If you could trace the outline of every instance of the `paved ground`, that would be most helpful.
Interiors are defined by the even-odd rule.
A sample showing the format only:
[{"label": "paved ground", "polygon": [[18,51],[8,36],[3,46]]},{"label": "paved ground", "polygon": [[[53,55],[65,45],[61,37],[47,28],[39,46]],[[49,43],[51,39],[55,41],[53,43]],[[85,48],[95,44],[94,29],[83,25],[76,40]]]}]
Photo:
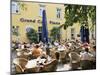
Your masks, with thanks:
[{"label": "paved ground", "polygon": [[71,67],[69,63],[65,64],[64,64],[60,62],[59,61],[57,68],[56,72],[57,71],[66,71],[71,69]]}]

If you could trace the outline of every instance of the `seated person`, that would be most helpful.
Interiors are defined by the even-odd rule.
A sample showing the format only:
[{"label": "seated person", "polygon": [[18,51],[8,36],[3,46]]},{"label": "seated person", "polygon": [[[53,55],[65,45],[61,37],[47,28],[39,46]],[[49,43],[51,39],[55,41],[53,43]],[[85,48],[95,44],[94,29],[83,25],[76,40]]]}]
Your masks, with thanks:
[{"label": "seated person", "polygon": [[32,56],[35,58],[36,58],[42,55],[43,52],[39,45],[35,45],[32,52]]},{"label": "seated person", "polygon": [[92,56],[93,57],[94,56],[90,53],[88,48],[85,48],[85,51],[80,53],[81,60],[90,60]]},{"label": "seated person", "polygon": [[80,66],[81,64],[82,69],[86,70],[87,69],[92,69],[92,65],[91,61],[90,61],[93,56],[89,51],[89,49],[87,48],[85,48],[85,51],[80,53],[81,61]]}]

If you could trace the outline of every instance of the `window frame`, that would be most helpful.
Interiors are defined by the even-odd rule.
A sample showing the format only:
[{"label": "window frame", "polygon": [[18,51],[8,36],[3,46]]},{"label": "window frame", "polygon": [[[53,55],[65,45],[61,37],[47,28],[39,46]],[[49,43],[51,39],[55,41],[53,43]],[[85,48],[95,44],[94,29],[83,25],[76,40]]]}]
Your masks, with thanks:
[{"label": "window frame", "polygon": [[16,26],[12,25],[12,35],[19,36],[19,26]]},{"label": "window frame", "polygon": [[45,11],[45,5],[39,5],[39,16],[42,17],[42,13],[44,9]]},{"label": "window frame", "polygon": [[42,26],[38,26],[38,33],[41,33],[42,31]]},{"label": "window frame", "polygon": [[19,6],[17,2],[11,2],[11,13],[14,14],[19,14],[20,10]]},{"label": "window frame", "polygon": [[[71,28],[71,39],[74,39],[75,37],[75,28]],[[73,30],[73,31],[72,32],[72,30]]]},{"label": "window frame", "polygon": [[61,19],[61,10],[62,12],[61,8],[56,8],[56,17],[57,19]]}]

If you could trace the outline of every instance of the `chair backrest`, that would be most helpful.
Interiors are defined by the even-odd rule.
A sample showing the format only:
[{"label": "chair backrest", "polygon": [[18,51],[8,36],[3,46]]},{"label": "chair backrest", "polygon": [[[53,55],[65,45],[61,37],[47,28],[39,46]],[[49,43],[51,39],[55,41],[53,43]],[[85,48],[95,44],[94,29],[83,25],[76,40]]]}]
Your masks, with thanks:
[{"label": "chair backrest", "polygon": [[28,60],[24,58],[16,58],[17,59],[14,59],[13,63],[18,67],[16,68],[20,68],[23,72],[25,68],[26,63],[27,65]]},{"label": "chair backrest", "polygon": [[17,52],[22,51],[22,49],[16,49]]},{"label": "chair backrest", "polygon": [[53,61],[47,63],[47,64],[44,65],[43,70],[43,71],[47,72],[54,71],[56,70],[57,60],[53,59],[55,60],[51,60]]},{"label": "chair backrest", "polygon": [[74,52],[70,52],[69,55],[71,62],[74,61],[79,62],[80,61],[80,57],[78,53]]},{"label": "chair backrest", "polygon": [[60,54],[60,58],[65,58],[66,54],[66,51],[61,51]]},{"label": "chair backrest", "polygon": [[16,64],[15,67],[16,73],[22,73],[23,71],[23,70],[20,66]]},{"label": "chair backrest", "polygon": [[56,58],[55,53],[55,51],[51,50],[50,52],[50,56],[53,58]]},{"label": "chair backrest", "polygon": [[21,51],[19,52],[17,52],[17,57],[19,58],[23,58],[28,59],[28,55],[23,54],[26,52]]}]

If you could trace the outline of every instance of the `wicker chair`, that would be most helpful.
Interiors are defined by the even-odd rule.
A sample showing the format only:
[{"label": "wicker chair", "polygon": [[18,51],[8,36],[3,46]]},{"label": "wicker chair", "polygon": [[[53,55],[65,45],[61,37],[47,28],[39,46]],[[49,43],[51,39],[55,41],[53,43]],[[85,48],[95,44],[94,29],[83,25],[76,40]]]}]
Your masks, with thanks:
[{"label": "wicker chair", "polygon": [[50,50],[50,55],[54,60],[56,58],[55,54],[55,50]]},{"label": "wicker chair", "polygon": [[91,61],[89,60],[81,60],[80,67],[81,65],[83,71],[84,70],[92,69],[93,65]]},{"label": "wicker chair", "polygon": [[53,59],[55,60],[53,60],[50,62],[45,64],[44,67],[43,67],[41,72],[51,72],[56,71],[57,65],[57,60]]},{"label": "wicker chair", "polygon": [[74,52],[70,52],[69,54],[71,67],[72,67],[72,70],[77,70],[80,66],[80,57],[78,53]]},{"label": "wicker chair", "polygon": [[41,67],[35,67],[33,68],[28,68],[23,71],[26,73],[33,73],[40,72]]},{"label": "wicker chair", "polygon": [[66,57],[65,59],[66,55],[66,51],[60,51],[60,57],[59,57],[62,63],[65,63],[66,61]]},{"label": "wicker chair", "polygon": [[28,59],[29,57],[29,55],[25,55],[25,52],[23,51],[19,51],[21,52],[17,52],[17,57],[19,58],[23,58]]},{"label": "wicker chair", "polygon": [[16,58],[16,60],[15,58],[13,62],[15,65],[16,73],[24,73],[25,67],[26,63],[27,65],[28,60],[24,58]]}]

